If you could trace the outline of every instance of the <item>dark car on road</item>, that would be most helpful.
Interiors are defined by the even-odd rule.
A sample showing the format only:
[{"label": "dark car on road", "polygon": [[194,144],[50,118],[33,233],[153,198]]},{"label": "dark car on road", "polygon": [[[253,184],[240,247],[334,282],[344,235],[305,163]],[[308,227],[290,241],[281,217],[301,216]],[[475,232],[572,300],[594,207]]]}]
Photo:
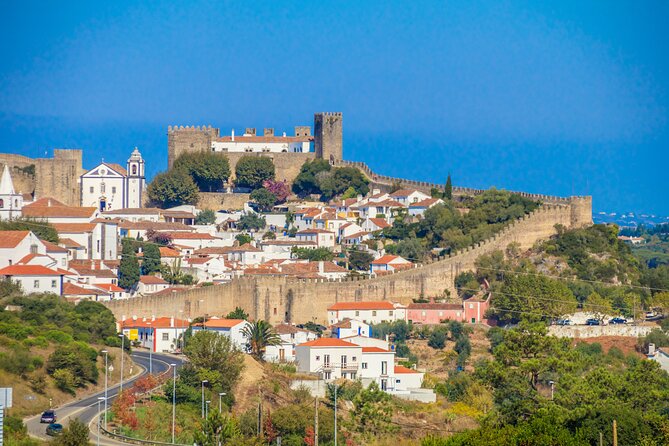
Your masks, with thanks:
[{"label": "dark car on road", "polygon": [[627,320],[623,318],[619,317],[615,317],[608,322],[611,324],[626,324],[627,322]]},{"label": "dark car on road", "polygon": [[46,412],[45,410],[41,416],[40,421],[42,423],[47,423],[51,424],[56,422],[58,420],[57,419],[55,411],[51,410],[47,410]]},{"label": "dark car on road", "polygon": [[46,434],[50,436],[56,436],[61,434],[63,430],[63,426],[60,424],[54,423],[52,423],[47,426],[46,430]]},{"label": "dark car on road", "polygon": [[599,319],[591,318],[586,320],[586,325],[592,326],[597,325],[601,325],[601,321]]},{"label": "dark car on road", "polygon": [[564,326],[573,325],[573,324],[572,320],[568,319],[560,319],[555,322],[555,325],[559,325]]}]

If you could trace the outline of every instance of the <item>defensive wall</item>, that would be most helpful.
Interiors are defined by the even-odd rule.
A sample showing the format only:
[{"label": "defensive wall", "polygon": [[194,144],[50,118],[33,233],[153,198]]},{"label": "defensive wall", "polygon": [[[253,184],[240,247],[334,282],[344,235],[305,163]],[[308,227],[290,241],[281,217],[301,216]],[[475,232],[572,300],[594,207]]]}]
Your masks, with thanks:
[{"label": "defensive wall", "polygon": [[[15,189],[24,193],[34,193],[35,198],[52,197],[68,205],[79,206],[80,202],[79,178],[84,172],[82,161],[82,149],[55,149],[53,158],[31,158],[15,154],[0,154],[0,163],[9,165],[14,168],[12,175],[16,182]],[[17,168],[24,168],[31,165],[35,165],[35,175],[32,181],[28,178],[24,178],[17,174]],[[23,174],[27,177],[32,176]]]},{"label": "defensive wall", "polygon": [[475,260],[481,255],[504,249],[511,243],[518,243],[523,250],[529,248],[537,242],[555,234],[557,224],[572,228],[591,225],[591,197],[573,197],[558,203],[548,203],[523,218],[511,223],[496,235],[487,240],[430,263],[419,265],[415,268],[378,277],[337,280],[288,278],[283,276],[243,276],[223,285],[205,287],[158,297],[149,296],[104,303],[120,318],[136,316],[141,317],[180,315],[191,318],[204,315],[224,315],[239,306],[249,313],[251,318],[268,320],[272,323],[316,321],[322,323],[326,321],[327,307],[341,301],[391,300],[406,303],[422,295],[426,297],[440,295],[447,289],[453,291],[454,278],[461,272],[473,269]]}]

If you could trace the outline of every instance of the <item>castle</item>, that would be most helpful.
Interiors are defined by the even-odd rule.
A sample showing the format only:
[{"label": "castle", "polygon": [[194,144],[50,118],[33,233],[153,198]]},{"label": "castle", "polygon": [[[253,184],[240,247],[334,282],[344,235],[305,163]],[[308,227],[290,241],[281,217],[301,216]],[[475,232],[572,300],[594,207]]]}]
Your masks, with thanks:
[{"label": "castle", "polygon": [[309,126],[296,126],[292,136],[288,136],[284,133],[278,137],[272,128],[265,128],[262,135],[256,135],[256,128],[247,128],[243,135],[235,135],[234,130],[228,135],[221,135],[220,129],[209,126],[168,126],[168,167],[172,167],[177,157],[183,153],[207,151],[225,153],[229,160],[232,172],[234,172],[236,164],[242,156],[262,156],[271,158],[275,166],[277,179],[292,182],[298,174],[303,163],[308,160],[317,159],[324,159],[333,164],[343,159],[343,114],[336,112],[323,112],[314,114],[313,135]]}]

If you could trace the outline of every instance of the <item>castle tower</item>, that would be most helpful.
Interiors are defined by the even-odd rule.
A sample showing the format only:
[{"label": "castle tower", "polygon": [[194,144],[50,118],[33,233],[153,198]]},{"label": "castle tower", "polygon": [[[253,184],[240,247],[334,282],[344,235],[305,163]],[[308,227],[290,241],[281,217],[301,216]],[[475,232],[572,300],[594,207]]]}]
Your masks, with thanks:
[{"label": "castle tower", "polygon": [[145,187],[145,163],[137,147],[136,146],[127,162],[126,191],[124,207],[127,208],[138,208],[142,207],[143,194]]},{"label": "castle tower", "polygon": [[314,146],[317,158],[325,159],[331,162],[343,159],[343,114],[339,112],[323,112],[314,114]]},{"label": "castle tower", "polygon": [[7,164],[5,164],[0,182],[0,220],[10,220],[21,216],[21,210],[23,206],[23,199],[22,195],[16,193],[14,187],[9,168]]},{"label": "castle tower", "polygon": [[168,126],[168,168],[172,167],[174,162],[179,155],[183,153],[190,152],[211,151],[212,144],[212,140],[220,136],[220,130],[216,128],[201,126],[194,127],[192,126]]}]

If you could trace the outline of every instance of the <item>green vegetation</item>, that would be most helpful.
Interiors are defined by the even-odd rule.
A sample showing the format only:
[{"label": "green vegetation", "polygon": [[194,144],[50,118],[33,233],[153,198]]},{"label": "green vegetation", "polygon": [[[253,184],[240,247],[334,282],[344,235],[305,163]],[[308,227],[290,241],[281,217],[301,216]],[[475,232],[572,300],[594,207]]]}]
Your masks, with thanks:
[{"label": "green vegetation", "polygon": [[53,446],[88,446],[90,443],[88,426],[77,418],[75,418],[69,422],[68,426],[63,428],[63,432],[52,440],[49,444]]},{"label": "green vegetation", "polygon": [[228,158],[223,154],[207,151],[202,151],[198,153],[190,152],[182,154],[175,160],[173,170],[180,170],[189,175],[198,187],[200,191],[218,191],[228,179],[231,173]]},{"label": "green vegetation", "polygon": [[239,243],[240,246],[250,243],[253,241],[253,237],[251,235],[244,233],[242,233],[235,236],[235,240]]},{"label": "green vegetation", "polygon": [[258,188],[253,191],[250,195],[250,199],[257,204],[260,209],[264,212],[270,211],[274,205],[278,202],[277,196],[265,188]]},{"label": "green vegetation", "polygon": [[122,239],[122,255],[119,267],[119,286],[127,290],[131,289],[138,283],[140,276],[140,269],[138,260],[136,254],[135,245],[133,239]]},{"label": "green vegetation", "polygon": [[5,231],[13,230],[16,231],[31,231],[39,238],[46,241],[54,243],[58,243],[59,239],[58,234],[54,227],[49,222],[30,218],[23,217],[16,219],[0,221],[0,230]]},{"label": "green vegetation", "polygon": [[312,194],[320,194],[320,189],[318,181],[318,175],[322,172],[328,172],[331,170],[331,166],[327,160],[319,159],[307,161],[302,165],[300,172],[293,182],[292,189],[297,195],[304,196]]},{"label": "green vegetation", "polygon": [[429,249],[438,248],[447,253],[466,247],[489,238],[509,223],[522,217],[538,207],[538,203],[513,193],[491,189],[460,205],[468,208],[469,212],[462,216],[453,202],[449,201],[442,205],[433,206],[425,212],[422,221],[411,223],[406,215],[398,215],[393,223],[392,227],[383,230],[382,237],[394,241],[396,244],[386,246],[386,250],[413,261],[421,261]]},{"label": "green vegetation", "polygon": [[373,255],[365,251],[357,249],[350,249],[348,252],[348,260],[350,269],[360,271],[364,271],[369,270],[370,264],[374,259]]},{"label": "green vegetation", "polygon": [[271,159],[267,157],[257,156],[242,156],[237,163],[235,169],[235,184],[239,187],[246,187],[252,189],[257,189],[262,187],[264,181],[269,180],[273,180],[275,176],[275,167]]},{"label": "green vegetation", "polygon": [[320,194],[323,201],[327,201],[335,197],[343,194],[347,197],[354,197],[359,194],[366,195],[369,191],[368,181],[364,175],[356,168],[352,167],[346,167],[332,168],[326,160],[315,160],[311,161],[306,161],[301,168],[300,172],[293,183],[293,192],[301,196],[305,196],[311,194]]},{"label": "green vegetation", "polygon": [[275,346],[281,344],[281,339],[270,324],[262,319],[247,325],[242,329],[242,334],[245,338],[247,343],[247,349],[257,360],[262,361],[265,351],[268,346]]},{"label": "green vegetation", "polygon": [[160,271],[161,261],[161,257],[160,253],[159,246],[153,243],[143,243],[142,272],[145,276]]},{"label": "green vegetation", "polygon": [[228,313],[225,317],[227,319],[240,319],[247,320],[249,317],[248,313],[244,311],[241,307],[236,307],[232,312]]},{"label": "green vegetation", "polygon": [[206,209],[201,211],[197,216],[195,220],[195,225],[210,225],[216,223],[216,215],[214,211],[210,209]]},{"label": "green vegetation", "polygon": [[244,215],[237,221],[236,226],[240,231],[258,231],[266,227],[266,221],[264,217],[258,214],[254,213],[248,213]]},{"label": "green vegetation", "polygon": [[156,176],[147,188],[147,195],[152,206],[163,208],[168,208],[186,204],[193,205],[197,203],[199,190],[198,187],[189,174],[182,170],[174,169],[167,172],[161,173]]},{"label": "green vegetation", "polygon": [[312,261],[331,261],[334,259],[334,255],[333,251],[329,249],[324,247],[316,248],[305,248],[293,247],[291,252],[294,258],[307,260]]}]

